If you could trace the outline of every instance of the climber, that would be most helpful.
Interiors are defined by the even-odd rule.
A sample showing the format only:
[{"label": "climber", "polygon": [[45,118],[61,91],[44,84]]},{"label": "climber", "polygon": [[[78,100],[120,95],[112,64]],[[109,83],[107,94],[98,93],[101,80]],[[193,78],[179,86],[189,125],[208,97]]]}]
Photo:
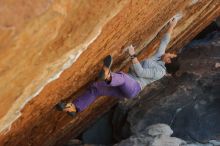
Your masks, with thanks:
[{"label": "climber", "polygon": [[138,95],[139,92],[147,85],[153,82],[162,78],[166,73],[166,69],[165,64],[171,64],[171,59],[178,56],[175,54],[169,53],[165,53],[165,50],[170,40],[171,34],[174,28],[178,21],[174,18],[168,23],[169,27],[167,32],[164,36],[157,51],[153,57],[144,60],[140,62],[136,57],[134,48],[132,45],[127,48],[132,64],[128,73],[128,74],[121,72],[111,72],[111,66],[113,61],[110,55],[106,57],[103,61],[103,68],[99,74],[99,78],[103,81],[98,81],[93,83],[84,93],[71,103],[71,102],[67,103],[61,102],[56,105],[58,110],[67,112],[70,116],[74,116],[78,112],[85,110],[90,104],[94,102],[97,97],[102,96],[107,96],[116,97],[121,99],[126,98],[132,98]]}]

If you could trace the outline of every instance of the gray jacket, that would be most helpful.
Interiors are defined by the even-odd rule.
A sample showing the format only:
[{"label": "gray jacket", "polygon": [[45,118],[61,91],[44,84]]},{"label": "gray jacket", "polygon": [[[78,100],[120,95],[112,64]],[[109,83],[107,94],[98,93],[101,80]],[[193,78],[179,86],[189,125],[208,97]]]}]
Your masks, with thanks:
[{"label": "gray jacket", "polygon": [[162,60],[161,62],[161,57],[165,52],[165,50],[170,40],[170,36],[167,32],[162,39],[160,45],[160,46],[155,54],[155,55],[140,62],[141,63],[133,64],[130,68],[128,74],[129,75],[139,83],[142,89],[147,85],[155,81],[161,79],[166,73],[166,69],[165,64]]}]

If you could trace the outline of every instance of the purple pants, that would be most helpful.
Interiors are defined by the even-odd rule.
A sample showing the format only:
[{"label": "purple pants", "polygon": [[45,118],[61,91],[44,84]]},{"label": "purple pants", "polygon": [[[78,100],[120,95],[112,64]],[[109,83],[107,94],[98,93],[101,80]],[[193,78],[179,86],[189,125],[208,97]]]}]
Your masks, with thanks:
[{"label": "purple pants", "polygon": [[73,103],[76,107],[78,111],[78,112],[82,111],[87,108],[90,104],[94,102],[97,97],[102,96],[110,96],[120,98],[132,98],[136,96],[141,90],[139,83],[132,78],[126,74],[122,72],[117,72],[119,73],[111,73],[112,77],[112,80],[110,84],[107,84],[105,81],[95,82],[91,85],[89,87],[83,94],[76,99]]}]

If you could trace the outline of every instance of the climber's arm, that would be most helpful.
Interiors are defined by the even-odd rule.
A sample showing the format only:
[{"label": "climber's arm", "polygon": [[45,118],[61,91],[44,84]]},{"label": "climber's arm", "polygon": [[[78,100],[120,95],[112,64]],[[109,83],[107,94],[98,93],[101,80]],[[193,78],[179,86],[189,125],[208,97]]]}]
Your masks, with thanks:
[{"label": "climber's arm", "polygon": [[154,57],[158,58],[162,56],[164,54],[168,44],[170,41],[171,35],[175,26],[177,22],[177,21],[174,17],[169,23],[169,27],[166,33],[163,37],[161,41],[160,45],[157,51],[154,56]]},{"label": "climber's arm", "polygon": [[135,73],[140,77],[147,78],[154,78],[155,74],[156,71],[153,69],[143,69],[143,68],[140,63],[135,54],[135,51],[133,46],[132,45],[128,47],[128,51],[131,58],[132,64],[132,65],[134,68]]}]

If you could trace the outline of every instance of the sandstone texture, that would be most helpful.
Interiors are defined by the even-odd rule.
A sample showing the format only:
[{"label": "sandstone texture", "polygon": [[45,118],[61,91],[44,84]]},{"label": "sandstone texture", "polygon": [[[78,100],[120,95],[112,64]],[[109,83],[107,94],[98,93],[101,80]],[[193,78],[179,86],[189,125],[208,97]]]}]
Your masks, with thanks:
[{"label": "sandstone texture", "polygon": [[108,54],[113,55],[115,61],[114,65],[116,71],[126,66],[128,57],[122,51],[125,46],[132,44],[136,46],[138,52],[142,52],[140,58],[148,56],[152,54],[157,46],[161,36],[166,28],[165,26],[170,19],[175,16],[179,18],[178,24],[174,32],[169,48],[178,51],[197,34],[216,18],[220,13],[220,0],[156,0],[79,0],[34,0],[30,1],[24,0],[0,0],[0,6],[0,102],[0,145],[5,146],[44,146],[57,145],[61,146],[64,140],[76,136],[91,124],[95,119],[103,114],[117,102],[114,98],[108,97],[102,97],[89,108],[85,112],[81,113],[74,119],[56,111],[54,107],[60,100],[69,99],[74,99],[78,93],[82,91],[87,84],[95,79],[98,71],[101,67],[100,61]]}]

